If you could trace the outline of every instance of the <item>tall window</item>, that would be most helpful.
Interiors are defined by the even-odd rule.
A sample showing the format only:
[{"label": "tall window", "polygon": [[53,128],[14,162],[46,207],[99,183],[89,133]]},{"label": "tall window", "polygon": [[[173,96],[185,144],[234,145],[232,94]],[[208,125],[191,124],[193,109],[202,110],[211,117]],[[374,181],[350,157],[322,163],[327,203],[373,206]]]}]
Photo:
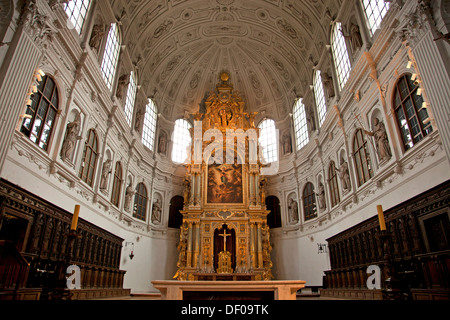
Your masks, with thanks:
[{"label": "tall window", "polygon": [[30,138],[29,139],[35,143],[44,150],[48,149],[49,140],[52,134],[59,103],[57,86],[52,78],[48,76],[44,76],[37,86],[37,92],[35,92],[31,98],[31,104],[27,106],[26,114],[29,116],[23,120],[22,126],[20,131]]},{"label": "tall window", "polygon": [[339,89],[341,91],[349,77],[351,67],[350,60],[347,48],[344,37],[341,32],[341,23],[336,23],[333,28],[332,35],[332,40],[331,40],[333,56],[336,69],[338,77]]},{"label": "tall window", "polygon": [[271,210],[267,216],[267,223],[269,227],[270,228],[277,228],[282,226],[281,221],[281,214],[280,203],[279,199],[275,196],[268,196],[265,200],[265,202],[267,210]]},{"label": "tall window", "polygon": [[370,157],[367,146],[367,142],[364,137],[362,129],[358,129],[353,140],[353,146],[357,178],[358,182],[358,186],[360,186],[369,180],[373,176],[373,172],[371,164]]},{"label": "tall window", "polygon": [[423,105],[423,99],[421,94],[418,94],[418,88],[411,79],[411,75],[407,74],[400,78],[396,85],[394,95],[394,103],[397,121],[397,123],[400,129],[405,150],[408,150],[427,135],[433,131],[427,110]]},{"label": "tall window", "polygon": [[156,106],[153,101],[154,100],[149,99],[149,103],[147,104],[145,114],[143,128],[142,140],[143,144],[151,150],[153,151],[154,149],[154,144],[156,128],[157,118],[157,110]]},{"label": "tall window", "polygon": [[274,162],[278,160],[277,134],[274,120],[270,119],[266,119],[259,124],[258,127],[260,130],[259,143],[262,148],[263,152],[263,156],[266,162],[269,163]]},{"label": "tall window", "polygon": [[81,34],[82,28],[89,8],[90,2],[90,0],[71,0],[73,1],[69,1],[65,4],[64,5],[64,9],[69,18],[69,19],[79,34]]},{"label": "tall window", "polygon": [[330,192],[331,202],[331,206],[333,207],[339,203],[340,199],[338,184],[337,177],[336,169],[334,161],[331,161],[329,166],[328,175],[328,181]]},{"label": "tall window", "polygon": [[118,60],[119,54],[120,44],[119,31],[117,25],[114,23],[112,23],[108,35],[104,53],[101,68],[102,74],[105,81],[111,91],[114,78]]},{"label": "tall window", "polygon": [[293,118],[294,126],[296,141],[297,150],[299,150],[309,142],[308,130],[307,127],[306,112],[305,107],[301,99],[298,99],[295,104],[293,111]]},{"label": "tall window", "polygon": [[322,79],[320,69],[315,72],[313,84],[314,88],[315,99],[318,112],[319,120],[319,126],[322,126],[323,122],[324,122],[327,109],[326,106],[324,91]]},{"label": "tall window", "polygon": [[367,23],[367,24],[372,37],[376,30],[380,25],[382,20],[388,11],[390,6],[390,3],[386,1],[374,0],[362,0],[362,3]]},{"label": "tall window", "polygon": [[135,75],[132,70],[130,77],[130,78],[127,91],[127,95],[126,98],[124,112],[125,110],[125,116],[127,121],[130,126],[132,125],[132,120],[135,101],[136,93],[136,84]]},{"label": "tall window", "polygon": [[188,148],[192,141],[191,136],[189,130],[192,126],[189,122],[183,119],[179,119],[175,121],[175,126],[173,136],[173,138],[172,161],[176,163],[182,163],[187,160],[188,154]]},{"label": "tall window", "polygon": [[120,162],[116,162],[116,165],[114,175],[113,186],[111,200],[112,204],[118,207],[119,205],[121,189],[123,181],[122,174],[122,166]]},{"label": "tall window", "polygon": [[82,180],[91,186],[93,185],[94,177],[95,172],[97,163],[98,155],[98,138],[96,133],[94,129],[90,129],[86,140],[83,154],[81,167],[80,171],[79,176]]},{"label": "tall window", "polygon": [[316,199],[315,196],[314,187],[312,183],[308,182],[305,187],[303,191],[303,205],[304,211],[305,221],[316,217],[317,215]]},{"label": "tall window", "polygon": [[147,190],[144,184],[143,183],[139,183],[136,187],[136,191],[135,195],[133,211],[133,217],[145,221],[146,217],[147,207],[148,198],[147,194]]}]

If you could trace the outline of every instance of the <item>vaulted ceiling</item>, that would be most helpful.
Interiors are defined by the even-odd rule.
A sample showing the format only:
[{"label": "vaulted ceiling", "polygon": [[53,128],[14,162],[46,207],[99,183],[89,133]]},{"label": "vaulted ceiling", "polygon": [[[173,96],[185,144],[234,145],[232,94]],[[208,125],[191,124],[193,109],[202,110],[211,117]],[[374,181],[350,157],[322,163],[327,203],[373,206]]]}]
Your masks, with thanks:
[{"label": "vaulted ceiling", "polygon": [[230,80],[234,87],[243,97],[249,111],[260,111],[275,119],[282,119],[286,117],[296,95],[301,94],[312,82],[313,65],[317,63],[329,42],[329,27],[332,16],[336,16],[341,1],[330,0],[129,0],[120,18],[123,28],[124,43],[128,48],[132,61],[138,68],[139,82],[149,96],[154,96],[160,111],[166,118],[173,119],[182,115],[184,111],[197,112],[206,93],[214,90],[221,72],[225,71],[230,74]]}]

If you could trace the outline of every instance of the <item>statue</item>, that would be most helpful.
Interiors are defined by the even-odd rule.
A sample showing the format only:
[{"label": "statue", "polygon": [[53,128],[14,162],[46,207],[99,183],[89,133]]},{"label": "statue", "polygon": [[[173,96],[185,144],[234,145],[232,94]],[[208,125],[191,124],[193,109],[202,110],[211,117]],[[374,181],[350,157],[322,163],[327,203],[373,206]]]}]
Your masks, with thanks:
[{"label": "statue", "polygon": [[376,117],[373,124],[374,130],[373,132],[365,130],[364,131],[366,134],[374,137],[376,144],[377,153],[379,158],[380,162],[390,159],[392,155],[391,152],[387,134],[384,124]]},{"label": "statue", "polygon": [[185,186],[184,193],[184,205],[188,205],[190,200],[190,181],[188,177],[185,177],[183,182],[184,188]]},{"label": "statue", "polygon": [[266,178],[262,178],[260,181],[260,195],[261,205],[265,205],[265,201],[266,195],[265,190],[265,186],[267,182]]},{"label": "statue", "polygon": [[139,108],[136,112],[135,119],[135,131],[140,132],[141,128],[141,124],[143,116],[144,116],[144,112],[143,108]]},{"label": "statue", "polygon": [[82,139],[82,137],[78,135],[80,129],[81,121],[81,116],[79,112],[73,122],[71,122],[67,125],[66,134],[61,150],[61,159],[64,161],[71,158],[77,141],[81,139]]},{"label": "statue", "polygon": [[167,140],[165,132],[161,132],[159,138],[158,148],[158,152],[161,154],[166,155],[166,150]]},{"label": "statue", "polygon": [[103,37],[106,33],[104,29],[104,26],[100,24],[95,24],[93,27],[90,40],[89,42],[89,46],[97,51],[98,51]]},{"label": "statue", "polygon": [[295,223],[298,222],[298,203],[292,198],[290,198],[289,201],[288,206],[288,210],[290,221],[291,223]]},{"label": "statue", "polygon": [[135,192],[132,186],[131,182],[130,182],[126,189],[125,196],[124,208],[128,213],[130,210],[130,206],[132,198]]},{"label": "statue", "polygon": [[118,80],[117,88],[116,92],[116,96],[117,98],[122,99],[123,97],[123,93],[124,89],[129,83],[129,74],[123,74]]},{"label": "statue", "polygon": [[112,164],[112,160],[108,159],[103,163],[102,169],[100,185],[100,190],[106,190],[107,188],[108,176],[111,172]]},{"label": "statue", "polygon": [[319,193],[315,195],[317,195],[318,196],[319,208],[322,210],[326,208],[325,194],[325,190],[324,186],[321,181],[319,184]]},{"label": "statue", "polygon": [[340,163],[340,167],[338,170],[335,166],[335,170],[340,173],[339,174],[339,175],[344,193],[350,190],[351,186],[350,177],[349,171],[348,164],[343,158],[341,158]]},{"label": "statue", "polygon": [[153,202],[152,211],[152,223],[159,224],[161,221],[161,200],[158,198],[154,204]]},{"label": "statue", "polygon": [[290,136],[288,133],[285,133],[283,136],[283,148],[284,154],[290,154],[292,151],[291,137]]},{"label": "statue", "polygon": [[359,26],[356,24],[351,23],[350,26],[350,39],[352,44],[352,48],[353,52],[354,52],[360,48],[361,48],[363,44],[360,32]]},{"label": "statue", "polygon": [[323,72],[322,75],[323,84],[328,96],[328,98],[331,98],[335,96],[335,94],[333,82],[332,78],[325,72]]}]

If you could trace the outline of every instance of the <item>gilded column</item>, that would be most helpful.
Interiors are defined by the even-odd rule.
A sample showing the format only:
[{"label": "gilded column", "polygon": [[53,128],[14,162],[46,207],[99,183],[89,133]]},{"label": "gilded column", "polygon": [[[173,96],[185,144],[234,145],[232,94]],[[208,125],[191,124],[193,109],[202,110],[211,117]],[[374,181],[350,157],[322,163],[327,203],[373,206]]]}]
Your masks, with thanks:
[{"label": "gilded column", "polygon": [[192,239],[193,235],[193,229],[192,231],[193,226],[192,222],[189,222],[188,227],[188,245],[187,250],[186,265],[187,267],[191,267],[192,265],[192,249],[193,243]]},{"label": "gilded column", "polygon": [[256,268],[256,250],[255,231],[255,225],[256,224],[252,223],[250,225],[250,242],[251,260],[251,266],[252,268]]},{"label": "gilded column", "polygon": [[250,193],[250,205],[253,205],[254,203],[255,196],[254,193],[254,181],[253,177],[254,177],[253,173],[249,173],[249,181],[250,187],[249,185]]},{"label": "gilded column", "polygon": [[258,268],[262,268],[263,266],[263,262],[262,245],[262,236],[261,227],[261,223],[257,223],[257,244]]},{"label": "gilded column", "polygon": [[199,259],[198,261],[199,256],[200,238],[200,225],[199,223],[195,223],[193,228],[195,228],[194,245],[194,252],[193,267],[197,267],[198,263],[199,265]]}]

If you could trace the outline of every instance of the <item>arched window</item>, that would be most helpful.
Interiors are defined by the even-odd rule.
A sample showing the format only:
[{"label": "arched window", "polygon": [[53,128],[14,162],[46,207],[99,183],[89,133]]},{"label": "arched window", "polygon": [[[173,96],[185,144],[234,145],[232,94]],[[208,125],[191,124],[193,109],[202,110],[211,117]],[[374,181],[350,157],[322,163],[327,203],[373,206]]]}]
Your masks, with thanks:
[{"label": "arched window", "polygon": [[188,156],[188,148],[192,141],[191,136],[189,130],[192,126],[189,122],[183,119],[179,119],[175,121],[175,126],[173,135],[172,162],[178,163],[182,163],[187,160]]},{"label": "arched window", "polygon": [[281,214],[280,203],[279,199],[275,196],[268,196],[265,200],[266,208],[271,211],[270,212],[267,216],[267,223],[270,229],[271,228],[277,228],[282,226],[281,221]]},{"label": "arched window", "polygon": [[35,143],[44,150],[48,150],[48,144],[53,130],[59,103],[57,86],[52,78],[48,76],[44,76],[38,84],[36,92],[31,96],[31,103],[27,107],[26,114],[28,115],[23,121],[20,131],[30,138],[29,139]]},{"label": "arched window", "polygon": [[134,201],[133,212],[133,217],[144,221],[146,220],[147,204],[148,201],[147,190],[144,184],[143,183],[139,183],[136,187],[135,197]]},{"label": "arched window", "polygon": [[183,217],[179,210],[183,210],[183,206],[184,200],[182,196],[174,196],[171,200],[170,202],[169,215],[168,227],[173,228],[178,228],[182,225],[183,219]]},{"label": "arched window", "polygon": [[69,18],[69,19],[73,26],[80,35],[81,33],[86,16],[89,9],[90,4],[91,0],[71,0],[64,4],[64,9]]},{"label": "arched window", "polygon": [[266,163],[269,163],[278,161],[277,133],[275,125],[275,121],[271,119],[266,119],[259,124],[258,127],[260,130],[259,143],[262,148],[263,152],[262,153]]},{"label": "arched window", "polygon": [[429,118],[427,110],[424,106],[422,95],[417,93],[419,93],[418,88],[411,79],[411,75],[408,74],[401,77],[396,84],[393,101],[395,108],[397,123],[401,133],[404,149],[407,150],[411,148],[425,136],[433,131]]},{"label": "arched window", "polygon": [[132,124],[132,120],[135,101],[136,95],[136,84],[135,75],[133,71],[130,74],[130,78],[128,86],[127,93],[124,110],[126,119],[129,125],[131,126]]},{"label": "arched window", "polygon": [[320,70],[316,70],[314,76],[313,86],[314,88],[315,99],[318,112],[319,120],[319,125],[320,127],[323,123],[325,119],[327,109],[325,99],[323,84]]},{"label": "arched window", "polygon": [[304,104],[302,103],[302,99],[298,99],[295,104],[293,110],[293,118],[297,150],[299,150],[309,142],[309,138],[307,125],[306,114],[306,110]]},{"label": "arched window", "polygon": [[119,56],[120,44],[120,40],[119,31],[117,25],[113,23],[110,28],[107,39],[102,61],[101,68],[102,74],[105,81],[109,89],[111,90],[113,84],[114,78]]},{"label": "arched window", "polygon": [[332,38],[331,40],[333,56],[336,69],[337,77],[338,75],[339,90],[343,90],[342,89],[347,81],[350,73],[351,67],[349,55],[348,51],[343,34],[341,32],[341,23],[337,22],[334,26],[332,32]]},{"label": "arched window", "polygon": [[369,152],[367,146],[367,142],[364,137],[362,129],[358,129],[354,137],[353,142],[354,157],[355,161],[356,173],[358,182],[358,186],[360,186],[369,180],[373,176],[373,172],[371,164]]},{"label": "arched window", "polygon": [[157,109],[152,99],[149,99],[146,109],[144,119],[142,139],[143,144],[151,150],[154,151],[154,144],[156,128],[157,120]]},{"label": "arched window", "polygon": [[308,182],[305,187],[303,191],[303,205],[305,221],[309,220],[316,217],[317,215],[317,211],[315,193],[313,184],[310,182]]},{"label": "arched window", "polygon": [[118,207],[119,205],[121,189],[123,181],[122,174],[122,166],[120,162],[116,162],[115,170],[114,175],[113,185],[111,199],[112,204]]},{"label": "arched window", "polygon": [[380,25],[382,20],[388,11],[391,4],[387,1],[371,0],[362,0],[362,4],[366,19],[367,25],[369,29],[371,36],[372,36]]},{"label": "arched window", "polygon": [[336,169],[334,161],[331,161],[329,166],[328,175],[328,182],[330,191],[331,203],[331,207],[333,207],[339,203],[340,199],[338,184],[337,177]]},{"label": "arched window", "polygon": [[85,146],[83,154],[81,167],[80,171],[79,176],[82,180],[91,186],[93,185],[94,177],[95,172],[97,163],[98,155],[98,138],[96,133],[94,129],[90,129],[87,138],[85,142]]}]

